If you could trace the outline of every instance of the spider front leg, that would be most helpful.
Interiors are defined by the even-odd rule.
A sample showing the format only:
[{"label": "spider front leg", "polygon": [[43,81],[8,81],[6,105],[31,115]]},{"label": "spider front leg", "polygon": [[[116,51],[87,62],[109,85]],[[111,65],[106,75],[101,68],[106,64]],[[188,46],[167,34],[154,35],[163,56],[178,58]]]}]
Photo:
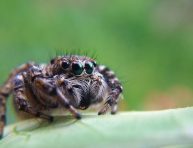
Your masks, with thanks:
[{"label": "spider front leg", "polygon": [[49,115],[47,115],[41,112],[42,111],[37,111],[32,108],[29,102],[25,92],[25,87],[23,75],[19,74],[21,75],[16,76],[15,80],[14,81],[14,100],[16,104],[19,111],[21,111],[31,114],[31,115],[45,119],[51,122],[52,120],[53,122],[53,117]]},{"label": "spider front leg", "polygon": [[64,96],[60,90],[61,89],[56,88],[58,89],[56,90],[59,97],[59,100],[65,107],[67,109],[71,112],[76,119],[81,119],[81,114],[69,103],[68,99]]},{"label": "spider front leg", "polygon": [[76,119],[80,119],[81,117],[80,113],[73,107],[65,96],[60,88],[56,82],[57,80],[50,78],[52,79],[47,78],[43,78],[39,77],[34,80],[34,83],[36,87],[37,87],[39,92],[41,91],[41,95],[42,93],[45,99],[46,96],[48,99],[48,94],[50,98],[51,95],[51,97],[56,99],[61,104],[70,112],[71,112]]}]

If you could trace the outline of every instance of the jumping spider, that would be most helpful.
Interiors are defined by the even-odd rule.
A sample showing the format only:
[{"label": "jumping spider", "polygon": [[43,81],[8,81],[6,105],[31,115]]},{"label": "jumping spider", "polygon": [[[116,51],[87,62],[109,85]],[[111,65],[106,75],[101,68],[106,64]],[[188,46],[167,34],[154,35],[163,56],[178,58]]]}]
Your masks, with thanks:
[{"label": "jumping spider", "polygon": [[5,124],[6,118],[5,114],[6,110],[6,99],[12,92],[14,97],[14,102],[18,110],[28,113],[34,116],[43,118],[52,121],[53,117],[50,115],[44,113],[45,110],[55,108],[59,108],[63,107],[70,111],[76,119],[80,119],[81,116],[77,109],[85,110],[91,105],[99,103],[103,101],[105,102],[104,105],[98,113],[98,115],[105,114],[110,108],[113,115],[117,112],[117,106],[122,89],[122,85],[111,70],[104,66],[96,64],[95,60],[86,56],[72,55],[66,55],[64,56],[59,56],[53,59],[52,59],[50,63],[46,65],[42,64],[39,65],[31,62],[23,65],[14,70],[10,75],[8,79],[0,89],[0,137],[2,137],[3,129]]}]

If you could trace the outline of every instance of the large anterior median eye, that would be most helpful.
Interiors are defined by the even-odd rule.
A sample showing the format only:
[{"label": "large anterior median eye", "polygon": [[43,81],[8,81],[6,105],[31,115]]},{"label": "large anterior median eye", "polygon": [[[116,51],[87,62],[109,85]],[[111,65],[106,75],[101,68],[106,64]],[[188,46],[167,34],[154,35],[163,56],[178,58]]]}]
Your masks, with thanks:
[{"label": "large anterior median eye", "polygon": [[88,62],[86,63],[85,64],[85,69],[87,74],[92,74],[93,70],[94,70],[94,66],[92,62]]},{"label": "large anterior median eye", "polygon": [[83,65],[79,62],[75,62],[73,63],[72,64],[72,70],[75,75],[81,75],[84,69],[83,70]]}]

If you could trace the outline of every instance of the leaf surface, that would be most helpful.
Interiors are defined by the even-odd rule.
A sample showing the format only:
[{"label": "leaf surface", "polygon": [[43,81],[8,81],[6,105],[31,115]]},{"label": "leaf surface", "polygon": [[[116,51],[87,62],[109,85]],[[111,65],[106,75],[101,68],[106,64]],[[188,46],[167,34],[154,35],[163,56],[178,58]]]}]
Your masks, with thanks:
[{"label": "leaf surface", "polygon": [[133,147],[161,147],[165,146],[170,147],[193,147],[193,110],[192,106],[187,108],[166,110],[161,111],[139,112],[122,112],[112,116],[112,115],[97,116],[95,113],[86,113],[81,120],[76,120],[69,116],[65,116],[59,115],[55,116],[55,120],[53,123],[49,123],[43,120],[39,119],[32,119],[28,120],[6,127],[5,132],[4,138],[0,142],[0,148],[57,148],[64,147],[68,148],[73,147],[81,147],[86,148],[91,147],[96,148],[100,147],[104,148]]}]

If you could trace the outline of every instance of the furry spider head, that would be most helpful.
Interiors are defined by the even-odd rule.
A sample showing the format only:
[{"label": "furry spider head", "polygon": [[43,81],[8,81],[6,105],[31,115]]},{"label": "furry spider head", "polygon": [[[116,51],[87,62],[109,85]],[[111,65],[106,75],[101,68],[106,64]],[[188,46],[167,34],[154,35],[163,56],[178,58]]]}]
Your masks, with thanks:
[{"label": "furry spider head", "polygon": [[[62,73],[62,77],[65,79],[64,82],[63,93],[67,95],[69,99],[71,104],[77,108],[82,109],[87,109],[90,105],[95,103],[100,102],[105,98],[109,91],[108,89],[108,85],[103,75],[100,73],[95,60],[85,56],[68,55],[70,56],[61,56],[51,60],[52,70],[55,76],[56,75],[61,75]],[[65,88],[70,88],[68,89]]]}]

